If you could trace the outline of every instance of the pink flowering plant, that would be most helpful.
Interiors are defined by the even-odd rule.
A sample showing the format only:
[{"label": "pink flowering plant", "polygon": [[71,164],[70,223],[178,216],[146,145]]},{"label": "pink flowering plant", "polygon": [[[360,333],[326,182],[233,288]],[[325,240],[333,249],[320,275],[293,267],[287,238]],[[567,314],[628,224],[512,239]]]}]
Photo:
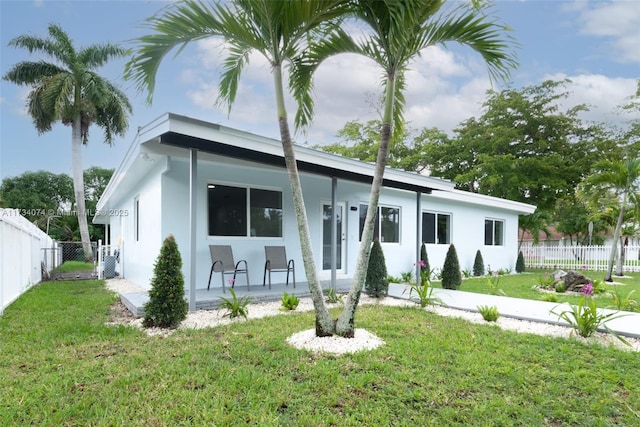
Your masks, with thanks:
[{"label": "pink flowering plant", "polygon": [[445,305],[440,298],[433,295],[433,289],[430,278],[433,270],[429,271],[426,268],[426,264],[423,260],[419,260],[415,265],[420,267],[420,279],[419,283],[411,281],[409,288],[405,289],[404,293],[409,289],[409,299],[417,303],[423,308],[429,305],[439,304],[440,305]]},{"label": "pink flowering plant", "polygon": [[594,287],[592,283],[588,283],[583,286],[581,291],[582,297],[578,305],[570,304],[570,310],[565,310],[559,313],[551,309],[551,313],[555,315],[560,319],[565,321],[581,336],[587,338],[593,335],[596,330],[601,327],[624,343],[630,345],[626,340],[606,325],[606,322],[624,316],[617,313],[607,313],[597,310],[595,302],[592,297]]}]

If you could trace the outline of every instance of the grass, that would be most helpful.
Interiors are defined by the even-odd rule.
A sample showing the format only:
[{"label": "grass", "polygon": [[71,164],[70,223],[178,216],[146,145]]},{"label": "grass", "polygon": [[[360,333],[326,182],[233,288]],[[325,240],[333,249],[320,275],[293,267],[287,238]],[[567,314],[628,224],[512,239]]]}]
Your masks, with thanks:
[{"label": "grass", "polygon": [[66,261],[54,269],[55,272],[64,273],[68,273],[82,271],[91,271],[94,269],[94,265],[95,264],[81,261]]},{"label": "grass", "polygon": [[[551,270],[530,270],[524,273],[499,276],[499,285],[506,296],[525,299],[542,300],[545,293],[535,289],[539,282],[541,277],[552,272]],[[626,273],[627,278],[614,278],[615,281],[624,285],[606,285],[608,292],[614,292],[617,290],[623,297],[633,290],[636,292],[631,296],[640,304],[640,273]],[[476,277],[463,280],[460,290],[470,292],[485,294],[491,294],[491,288],[488,283],[487,276]],[[577,304],[580,300],[581,296],[561,293],[552,293],[557,296],[558,303],[568,302],[572,304]],[[602,294],[595,298],[597,307],[604,308],[611,306],[611,298],[607,295]],[[582,271],[581,273],[594,280],[603,280],[605,276],[605,271]],[[440,282],[434,282],[434,285],[441,288]]]},{"label": "grass", "polygon": [[567,339],[543,337],[500,330],[495,326],[439,316],[416,308],[361,306],[355,324],[383,338],[387,344],[376,350],[346,356],[316,355],[290,347],[284,340],[293,333],[314,327],[312,312],[245,321],[203,330],[179,330],[166,338],[150,337],[135,328],[105,326],[115,296],[104,288],[102,280],[42,283],[27,292],[6,310],[0,321],[0,425],[104,425],[157,426],[163,425],[358,426],[364,425],[429,426],[480,425],[484,426],[607,425],[638,425],[640,418],[640,361],[639,354]]}]

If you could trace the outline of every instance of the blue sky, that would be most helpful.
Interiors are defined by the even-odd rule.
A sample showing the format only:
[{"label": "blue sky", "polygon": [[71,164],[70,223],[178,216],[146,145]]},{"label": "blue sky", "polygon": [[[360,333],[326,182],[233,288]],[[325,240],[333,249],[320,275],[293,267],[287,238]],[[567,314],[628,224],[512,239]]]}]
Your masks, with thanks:
[{"label": "blue sky", "polygon": [[[495,1],[494,14],[514,30],[512,34],[520,46],[517,52],[520,65],[512,74],[511,86],[517,88],[540,83],[546,79],[570,78],[572,82],[568,87],[572,94],[565,104],[587,103],[593,108],[584,119],[623,123],[631,117],[615,114],[615,107],[635,91],[635,83],[640,75],[640,4],[637,0],[617,1],[529,1]],[[144,94],[138,94],[132,84],[121,79],[125,60],[111,63],[99,71],[129,94],[134,109],[128,133],[111,147],[104,144],[101,129],[91,128],[89,145],[83,151],[84,166],[117,167],[135,136],[136,129],[167,112],[181,114],[276,138],[279,134],[275,118],[271,76],[267,64],[258,56],[252,56],[250,67],[246,69],[231,116],[213,104],[217,96],[218,68],[224,53],[220,40],[208,40],[192,45],[177,57],[168,56],[161,65],[152,106],[146,104]],[[149,0],[99,1],[0,0],[0,75],[18,61],[39,59],[24,51],[6,46],[10,39],[23,34],[45,37],[48,23],[57,23],[69,34],[77,47],[106,42],[128,44],[130,40],[149,32],[140,24],[169,3]],[[479,56],[468,49],[452,46],[430,48],[414,63],[408,77],[406,117],[414,128],[437,127],[449,132],[465,119],[481,114],[481,104],[491,83]],[[341,56],[322,64],[317,75],[315,89],[316,113],[313,125],[305,135],[296,135],[299,143],[319,144],[335,142],[335,134],[349,120],[366,120],[378,117],[366,100],[379,94],[380,73],[373,64],[359,57]],[[0,179],[27,171],[44,170],[71,174],[71,130],[60,124],[46,134],[38,135],[26,113],[25,101],[28,90],[0,80]],[[492,87],[499,90],[505,87],[502,82]],[[290,118],[295,114],[293,108],[289,108]]]}]

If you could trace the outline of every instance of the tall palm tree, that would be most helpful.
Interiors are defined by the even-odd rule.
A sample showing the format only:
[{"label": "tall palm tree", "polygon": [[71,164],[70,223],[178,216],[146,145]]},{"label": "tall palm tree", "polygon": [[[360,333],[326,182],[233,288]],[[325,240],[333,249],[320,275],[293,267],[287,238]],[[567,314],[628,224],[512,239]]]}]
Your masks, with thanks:
[{"label": "tall palm tree", "polygon": [[340,28],[335,30],[331,36],[315,44],[311,54],[298,64],[294,87],[296,99],[306,107],[299,109],[296,119],[297,125],[305,125],[309,122],[313,109],[313,102],[309,95],[312,83],[311,76],[320,63],[331,56],[341,53],[352,53],[364,55],[376,62],[383,71],[384,104],[380,142],[361,243],[352,285],[343,310],[336,323],[336,334],[345,337],[353,337],[355,312],[365,280],[380,192],[389,150],[389,143],[393,132],[402,132],[404,97],[406,87],[405,74],[411,62],[427,47],[450,42],[456,42],[470,47],[482,55],[487,64],[492,77],[507,78],[510,70],[517,63],[510,51],[510,41],[505,35],[506,28],[484,14],[487,5],[479,1],[474,7],[459,6],[449,13],[441,13],[445,0],[361,0],[355,3],[355,17],[369,29],[369,35],[358,40]]},{"label": "tall palm tree", "polygon": [[128,115],[132,109],[126,95],[111,83],[94,71],[110,59],[122,57],[126,52],[122,47],[110,44],[93,45],[77,50],[68,35],[57,25],[51,23],[48,28],[49,38],[22,35],[11,40],[9,46],[27,49],[30,53],[39,52],[52,58],[54,62],[39,61],[35,62],[27,61],[20,62],[12,67],[2,78],[17,84],[32,87],[27,99],[28,111],[39,134],[50,131],[55,123],[60,122],[72,128],[72,170],[77,213],[84,253],[87,260],[93,260],[88,228],[83,175],[81,146],[88,143],[88,133],[90,125],[95,124],[103,129],[106,143],[112,144],[114,135],[123,136],[128,126]]},{"label": "tall palm tree", "polygon": [[157,70],[162,60],[170,51],[177,47],[181,50],[189,43],[211,37],[221,37],[228,45],[228,55],[223,63],[223,69],[219,85],[219,102],[226,103],[230,109],[235,100],[239,80],[252,52],[257,52],[267,59],[271,66],[276,98],[276,112],[287,171],[292,192],[305,271],[316,313],[316,335],[321,336],[333,335],[334,325],[323,299],[322,289],[317,274],[300,180],[286,112],[283,79],[284,67],[296,60],[306,48],[308,41],[328,30],[345,11],[346,2],[337,0],[320,1],[308,0],[236,0],[230,3],[214,3],[209,5],[200,1],[191,0],[174,4],[148,20],[149,27],[156,33],[140,37],[134,51],[134,56],[127,65],[126,77],[137,83],[139,89],[147,91],[151,103]]},{"label": "tall palm tree", "polygon": [[[604,160],[596,164],[593,173],[584,179],[586,186],[613,193],[618,203],[618,217],[614,233],[611,251],[608,262],[608,266],[605,281],[612,281],[613,267],[617,251],[617,243],[620,238],[626,212],[631,198],[637,198],[637,193],[640,192],[640,159],[636,158],[627,158],[629,159],[618,161]],[[621,267],[617,274],[622,275],[622,269]]]}]

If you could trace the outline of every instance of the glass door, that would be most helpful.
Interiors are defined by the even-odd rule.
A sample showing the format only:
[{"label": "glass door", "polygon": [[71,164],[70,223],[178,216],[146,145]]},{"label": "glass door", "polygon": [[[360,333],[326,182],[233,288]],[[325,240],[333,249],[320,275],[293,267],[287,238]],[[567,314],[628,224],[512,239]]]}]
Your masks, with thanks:
[{"label": "glass door", "polygon": [[[322,271],[331,271],[331,244],[332,222],[332,206],[328,203],[322,203]],[[336,255],[336,271],[339,273],[344,273],[344,264],[345,252],[343,249],[343,242],[345,238],[345,233],[343,221],[344,209],[344,203],[338,203],[336,207],[337,230],[336,233],[337,240]]]}]

